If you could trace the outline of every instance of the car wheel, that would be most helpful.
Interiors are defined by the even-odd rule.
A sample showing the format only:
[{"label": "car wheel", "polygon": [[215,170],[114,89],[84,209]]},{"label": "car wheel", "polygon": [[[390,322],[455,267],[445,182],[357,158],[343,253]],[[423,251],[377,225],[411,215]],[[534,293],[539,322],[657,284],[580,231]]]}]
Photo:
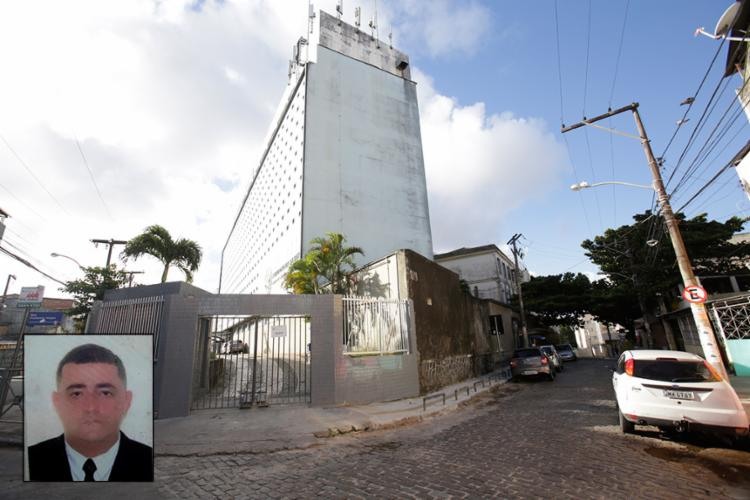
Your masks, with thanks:
[{"label": "car wheel", "polygon": [[624,416],[621,411],[618,411],[619,421],[620,428],[623,433],[628,434],[633,433],[635,429],[635,424],[627,420]]}]

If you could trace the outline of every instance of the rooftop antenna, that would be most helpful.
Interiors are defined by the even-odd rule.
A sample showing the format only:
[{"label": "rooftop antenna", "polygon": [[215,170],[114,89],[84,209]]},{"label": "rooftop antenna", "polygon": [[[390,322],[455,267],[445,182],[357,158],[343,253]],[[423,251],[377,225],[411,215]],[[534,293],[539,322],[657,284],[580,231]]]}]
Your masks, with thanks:
[{"label": "rooftop antenna", "polygon": [[359,7],[355,7],[355,25],[358,29],[359,28],[361,24],[361,7],[357,6]]},{"label": "rooftop antenna", "polygon": [[312,35],[314,26],[314,20],[316,16],[315,12],[314,11],[314,6],[313,4],[309,2],[308,5],[309,6],[308,13],[308,32],[311,36]]},{"label": "rooftop antenna", "polygon": [[749,41],[745,38],[733,37],[729,36],[738,14],[741,2],[737,1],[728,7],[719,19],[714,30],[714,35],[705,31],[705,28],[701,27],[696,30],[694,34],[696,37],[700,34],[707,36],[713,39],[720,39],[725,38],[730,41]]},{"label": "rooftop antenna", "polygon": [[369,26],[371,29],[371,38],[377,41],[377,46],[379,49],[379,37],[377,25],[377,0],[375,0],[374,5],[374,18],[369,22]]},{"label": "rooftop antenna", "polygon": [[339,25],[341,25],[343,12],[343,0],[338,0],[336,7],[336,11],[338,16]]},{"label": "rooftop antenna", "polygon": [[393,49],[393,45],[392,41],[393,37],[392,28],[391,26],[391,31],[390,31],[388,36],[389,38],[389,45],[390,49]]}]

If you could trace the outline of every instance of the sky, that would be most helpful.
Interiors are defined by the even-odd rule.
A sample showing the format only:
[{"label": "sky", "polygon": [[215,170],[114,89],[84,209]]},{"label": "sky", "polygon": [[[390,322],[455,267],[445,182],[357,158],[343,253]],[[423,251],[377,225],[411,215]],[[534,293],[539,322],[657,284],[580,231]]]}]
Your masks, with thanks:
[{"label": "sky", "polygon": [[[742,81],[737,75],[722,80],[727,44],[694,33],[699,26],[711,31],[731,1],[687,0],[543,0],[535,1],[382,0],[377,3],[378,35],[409,55],[417,87],[434,249],[436,253],[491,243],[501,246],[518,232],[526,266],[534,276],[580,271],[596,279],[598,270],[584,255],[579,244],[609,228],[631,223],[633,214],[652,208],[651,190],[611,185],[574,192],[569,187],[576,182],[621,181],[647,185],[652,178],[639,140],[626,136],[638,133],[630,112],[598,123],[616,133],[587,126],[562,135],[559,128],[636,101],[656,156],[662,156],[673,208],[679,208],[742,147],[748,138],[748,122],[734,96]],[[49,255],[53,252],[71,257],[84,266],[105,265],[108,247],[91,243],[91,239],[129,240],[154,223],[163,226],[176,238],[191,238],[201,245],[205,256],[193,284],[211,292],[217,292],[221,252],[261,154],[269,127],[287,85],[288,60],[296,40],[307,33],[307,0],[187,1],[180,0],[66,1],[0,2],[0,44],[4,68],[0,80],[0,207],[10,214],[1,245],[61,282],[81,276],[74,261]],[[704,212],[713,219],[750,216],[750,203],[731,167],[683,210],[689,218]],[[45,297],[64,297],[59,284],[0,253],[0,287],[12,273],[9,294],[24,286],[45,285]],[[149,256],[122,263],[116,246],[113,261],[136,273],[134,283],[149,284],[160,281],[161,265]],[[374,0],[344,0],[344,21],[354,24],[354,8],[361,5],[364,28],[375,12]],[[688,107],[679,105],[688,96],[696,96],[684,126],[676,126]],[[314,1],[315,9],[335,13],[336,0]],[[168,279],[183,280],[182,272],[173,267]]]}]

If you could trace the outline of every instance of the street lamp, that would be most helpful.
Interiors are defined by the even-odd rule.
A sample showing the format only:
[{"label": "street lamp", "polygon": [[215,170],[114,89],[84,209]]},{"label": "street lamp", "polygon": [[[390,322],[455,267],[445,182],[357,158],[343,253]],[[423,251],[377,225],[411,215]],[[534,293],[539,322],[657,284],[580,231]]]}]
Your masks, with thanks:
[{"label": "street lamp", "polygon": [[590,184],[586,181],[582,181],[573,185],[569,188],[574,191],[579,191],[583,189],[588,188],[595,187],[603,185],[622,185],[646,189],[653,190],[655,189],[653,185],[645,185],[619,181],[612,181],[598,182]]},{"label": "street lamp", "polygon": [[16,280],[16,276],[12,274],[9,274],[7,278],[6,284],[0,304],[3,307],[5,307],[6,297],[7,297],[7,293],[11,279]]},{"label": "street lamp", "polygon": [[49,255],[51,255],[51,257],[62,257],[70,260],[74,262],[79,268],[83,270],[84,268],[77,260],[69,256],[53,252]]}]

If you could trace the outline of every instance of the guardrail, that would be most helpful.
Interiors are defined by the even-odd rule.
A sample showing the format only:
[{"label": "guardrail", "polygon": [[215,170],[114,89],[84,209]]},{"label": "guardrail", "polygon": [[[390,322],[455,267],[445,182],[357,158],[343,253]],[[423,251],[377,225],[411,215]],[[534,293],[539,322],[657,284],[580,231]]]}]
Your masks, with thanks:
[{"label": "guardrail", "polygon": [[[483,377],[469,385],[458,388],[454,390],[454,400],[457,401],[459,393],[460,392],[466,391],[466,395],[469,396],[472,389],[473,389],[475,393],[478,392],[477,386],[481,384],[484,389],[489,382],[490,386],[495,380],[498,383],[510,380],[512,373],[509,366],[499,371],[495,372]],[[423,397],[423,411],[426,411],[427,402],[434,399],[442,398],[443,404],[444,406],[446,402],[446,397],[444,392],[433,394]]]}]

